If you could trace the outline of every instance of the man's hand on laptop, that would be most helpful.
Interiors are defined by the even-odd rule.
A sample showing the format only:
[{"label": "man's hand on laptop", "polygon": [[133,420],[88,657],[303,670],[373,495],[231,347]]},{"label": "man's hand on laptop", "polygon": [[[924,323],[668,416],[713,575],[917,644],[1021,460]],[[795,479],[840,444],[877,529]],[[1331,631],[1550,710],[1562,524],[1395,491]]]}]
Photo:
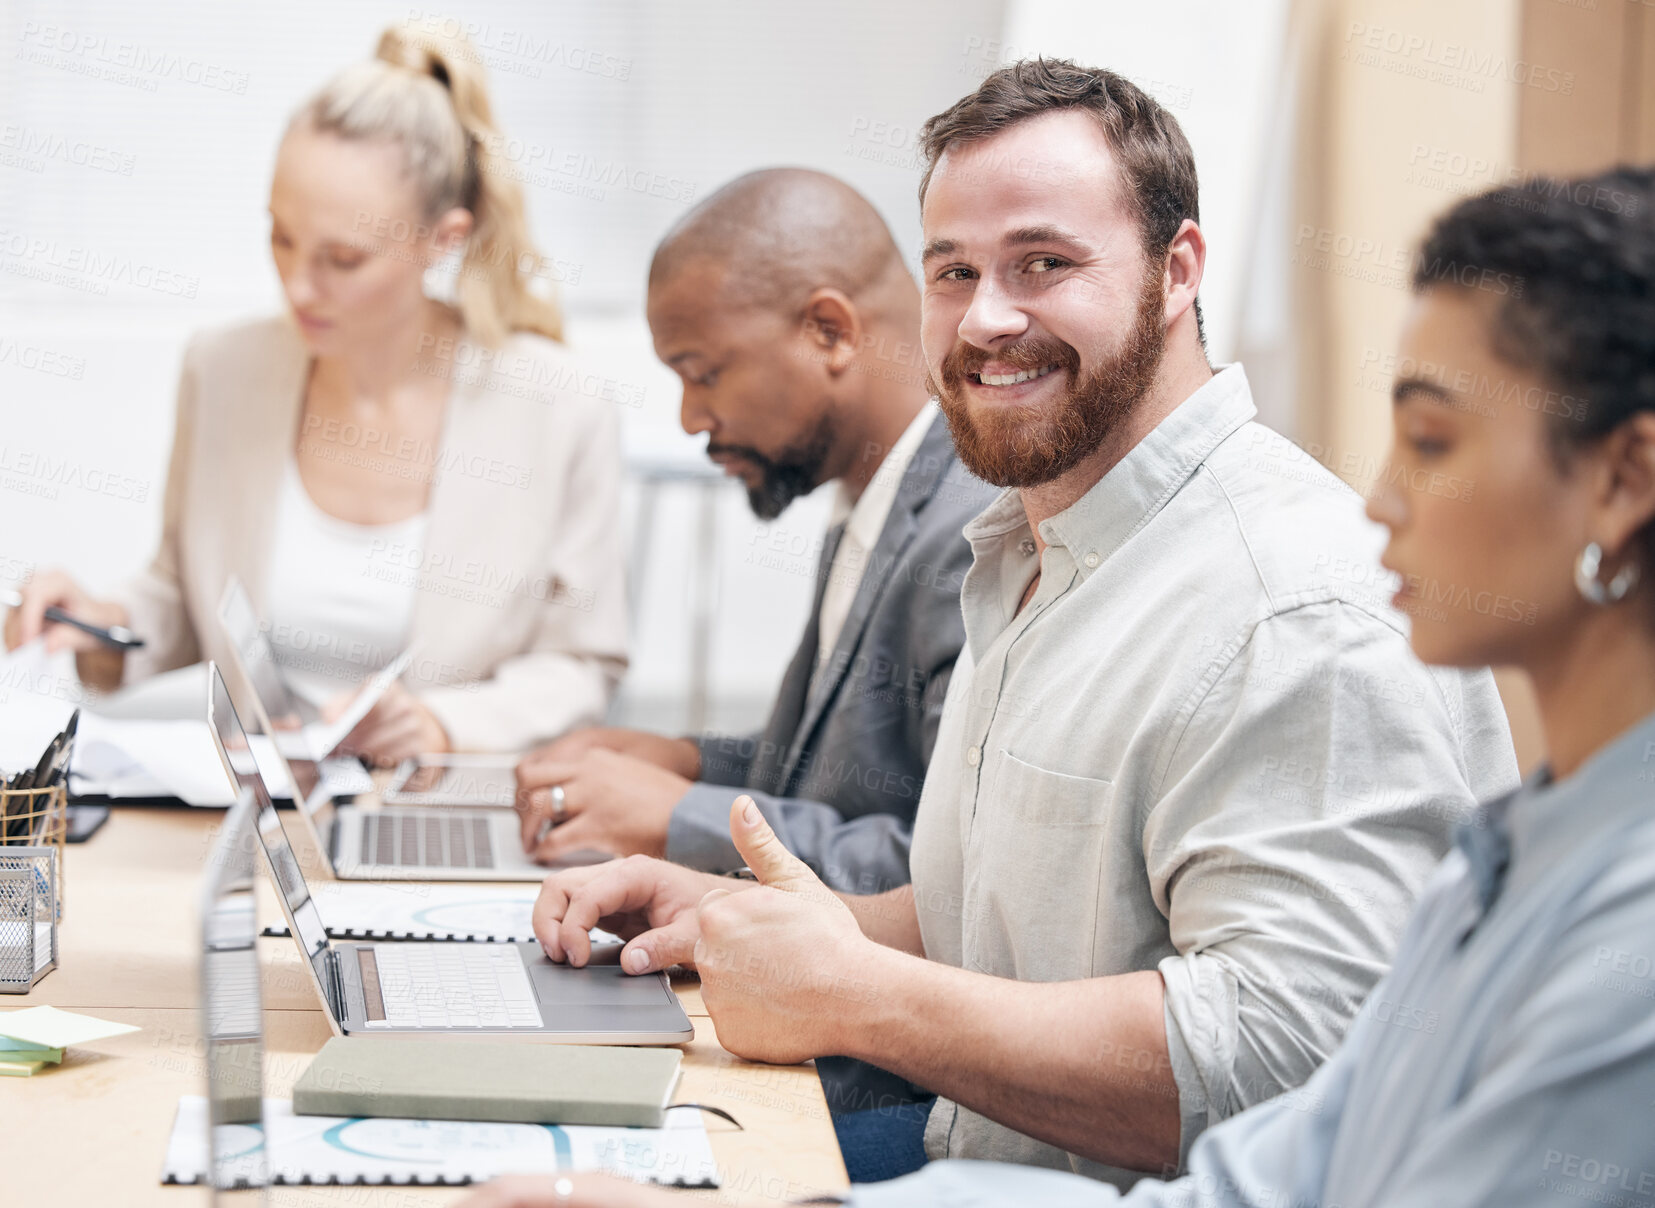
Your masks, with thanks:
[{"label": "man's hand on laptop", "polygon": [[517,800],[524,850],[541,863],[551,863],[573,852],[591,850],[627,855],[664,856],[672,811],[692,786],[689,780],[646,760],[609,749],[594,748],[566,763],[537,762],[531,780],[525,780],[523,768],[519,767]]},{"label": "man's hand on laptop", "polygon": [[695,909],[714,888],[756,888],[753,882],[739,882],[647,857],[633,856],[626,859],[562,871],[546,878],[532,914],[533,929],[549,959],[584,967],[591,953],[590,929],[597,925],[627,941],[620,958],[623,969],[634,974],[650,973],[677,964],[693,967],[696,942],[700,935]]},{"label": "man's hand on laptop", "polygon": [[686,738],[672,738],[629,728],[594,726],[576,730],[530,751],[517,766],[519,784],[532,789],[548,784],[543,769],[545,765],[565,765],[595,749],[612,750],[642,759],[692,781],[699,778],[701,770],[700,752],[696,742]]},{"label": "man's hand on laptop", "polygon": [[835,1029],[854,1014],[846,1007],[868,1001],[873,987],[858,975],[891,951],[867,938],[848,906],[782,844],[751,799],[743,796],[734,803],[730,817],[731,838],[757,879],[757,889],[736,893],[728,883],[704,895],[696,911],[700,937],[693,950],[704,998],[723,1047],[749,1060],[789,1064],[844,1050]]},{"label": "man's hand on laptop", "polygon": [[849,1015],[846,1004],[866,1001],[872,990],[857,975],[893,952],[866,937],[848,906],[782,845],[750,797],[742,795],[732,804],[731,837],[757,881],[733,880],[642,856],[565,871],[546,878],[533,913],[534,930],[549,958],[582,967],[591,956],[590,928],[599,926],[626,939],[621,966],[636,975],[678,964],[700,970],[703,994],[722,1044],[733,1053],[751,1059],[788,1064],[841,1050],[835,1030]]}]

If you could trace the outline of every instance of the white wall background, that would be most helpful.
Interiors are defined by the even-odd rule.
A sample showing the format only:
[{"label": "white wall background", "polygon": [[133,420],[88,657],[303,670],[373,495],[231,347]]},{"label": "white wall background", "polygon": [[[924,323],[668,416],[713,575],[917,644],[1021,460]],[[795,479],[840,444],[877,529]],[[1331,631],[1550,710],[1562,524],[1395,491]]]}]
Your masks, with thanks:
[{"label": "white wall background", "polygon": [[[522,160],[534,230],[545,250],[569,266],[564,291],[572,346],[610,376],[644,388],[644,405],[623,415],[629,453],[655,461],[697,461],[699,447],[677,430],[677,380],[654,361],[641,315],[643,277],[654,241],[685,208],[740,171],[785,162],[841,174],[878,204],[910,257],[917,247],[915,131],[1009,56],[1058,53],[1125,71],[1172,107],[1196,146],[1212,260],[1203,299],[1216,358],[1231,354],[1244,302],[1245,253],[1262,189],[1257,148],[1267,129],[1285,0],[1174,0],[1151,6],[1115,0],[847,0],[828,8],[784,0],[455,3],[439,9],[380,3],[185,4],[175,0],[0,0],[0,580],[18,578],[32,566],[65,565],[96,590],[141,566],[155,538],[179,353],[194,328],[277,309],[281,299],[267,255],[266,195],[273,152],[288,113],[337,68],[368,53],[384,25],[410,19],[466,22],[489,67],[500,126],[535,149]],[[807,602],[825,501],[803,500],[766,534],[732,485],[720,499],[712,719],[732,725],[758,721],[794,643]],[[687,669],[686,600],[694,509],[669,490],[646,575],[627,705],[632,715],[675,726]],[[784,556],[761,567],[754,554],[775,542]],[[613,180],[649,180],[664,197]]]}]

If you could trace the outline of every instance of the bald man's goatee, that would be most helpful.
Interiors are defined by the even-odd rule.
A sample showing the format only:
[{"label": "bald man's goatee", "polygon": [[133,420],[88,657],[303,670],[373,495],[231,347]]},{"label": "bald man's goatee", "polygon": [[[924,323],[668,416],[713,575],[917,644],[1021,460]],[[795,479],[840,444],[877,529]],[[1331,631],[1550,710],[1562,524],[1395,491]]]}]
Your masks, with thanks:
[{"label": "bald man's goatee", "polygon": [[[958,343],[942,364],[942,382],[927,382],[948,421],[959,459],[975,476],[996,486],[1019,488],[1041,485],[1061,476],[1094,452],[1143,399],[1153,382],[1165,348],[1164,304],[1158,275],[1151,275],[1140,297],[1137,313],[1121,350],[1082,379],[1079,375],[1079,354],[1071,345],[1050,337],[1037,337],[991,353],[971,345]],[[967,378],[991,360],[1030,370],[1055,365],[1067,374],[1068,389],[1055,403],[1039,406],[1004,403],[973,412],[966,396]]]},{"label": "bald man's goatee", "polygon": [[748,488],[749,504],[756,517],[765,521],[777,519],[795,499],[812,491],[823,482],[824,469],[833,446],[833,433],[830,417],[824,414],[819,418],[808,437],[775,454],[765,454],[752,447],[709,441],[707,455],[724,454],[737,456],[753,464],[760,472],[760,483]]}]

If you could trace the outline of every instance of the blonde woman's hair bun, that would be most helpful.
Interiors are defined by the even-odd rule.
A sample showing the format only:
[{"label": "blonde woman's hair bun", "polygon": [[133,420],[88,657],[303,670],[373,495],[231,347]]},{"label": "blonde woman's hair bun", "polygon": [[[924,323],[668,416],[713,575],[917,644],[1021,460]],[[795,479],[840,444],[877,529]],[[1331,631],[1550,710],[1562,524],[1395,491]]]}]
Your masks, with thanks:
[{"label": "blonde woman's hair bun", "polygon": [[479,53],[463,35],[414,28],[409,22],[383,30],[376,48],[375,58],[432,79],[448,93],[462,123],[470,132],[493,131],[494,123],[483,62]]},{"label": "blonde woman's hair bun", "polygon": [[530,239],[522,190],[494,158],[494,149],[506,143],[495,124],[481,56],[463,35],[419,24],[413,18],[382,31],[373,59],[342,71],[296,113],[292,124],[307,122],[315,129],[349,139],[388,139],[403,148],[405,166],[430,219],[458,206],[470,210],[474,220],[457,284],[456,307],[470,335],[484,344],[497,345],[510,331],[529,331],[561,340],[562,315],[547,275],[540,270],[551,263]]}]

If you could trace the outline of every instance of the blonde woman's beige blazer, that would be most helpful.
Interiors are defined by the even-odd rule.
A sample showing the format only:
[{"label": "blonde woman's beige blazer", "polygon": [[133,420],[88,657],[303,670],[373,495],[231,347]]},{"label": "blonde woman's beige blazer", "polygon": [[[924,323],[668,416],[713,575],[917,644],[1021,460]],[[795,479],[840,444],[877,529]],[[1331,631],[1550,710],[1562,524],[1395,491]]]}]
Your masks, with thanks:
[{"label": "blonde woman's beige blazer", "polygon": [[[469,344],[421,351],[429,372],[453,378],[441,449],[394,448],[368,433],[339,433],[340,455],[398,459],[432,473],[424,548],[400,555],[417,589],[410,636],[419,653],[403,681],[439,717],[457,750],[514,750],[602,717],[627,663],[620,502],[621,465],[615,403],[582,388],[586,380],[559,344],[519,332],[493,353]],[[228,661],[215,610],[229,576],[238,576],[264,616],[268,556],[279,485],[298,434],[311,357],[289,320],[280,317],[213,331],[194,337],[184,357],[160,545],[149,567],[117,593],[148,645],[126,659],[127,681],[209,658]]]}]

